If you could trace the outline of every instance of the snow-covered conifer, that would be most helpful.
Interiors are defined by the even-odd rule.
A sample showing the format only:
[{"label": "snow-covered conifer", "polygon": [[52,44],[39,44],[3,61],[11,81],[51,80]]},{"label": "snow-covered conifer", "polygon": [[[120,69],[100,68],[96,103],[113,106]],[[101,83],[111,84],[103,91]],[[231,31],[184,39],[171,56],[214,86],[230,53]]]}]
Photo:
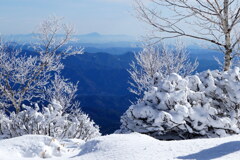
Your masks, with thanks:
[{"label": "snow-covered conifer", "polygon": [[236,68],[223,72],[217,70],[213,71],[207,71],[194,75],[183,78],[179,75],[175,73],[171,74],[164,79],[159,78],[159,74],[157,72],[154,76],[154,85],[150,91],[145,93],[144,98],[135,105],[132,105],[121,118],[122,123],[121,128],[118,132],[138,132],[147,134],[160,139],[184,139],[200,137],[219,137],[240,133],[240,69],[236,67]]}]

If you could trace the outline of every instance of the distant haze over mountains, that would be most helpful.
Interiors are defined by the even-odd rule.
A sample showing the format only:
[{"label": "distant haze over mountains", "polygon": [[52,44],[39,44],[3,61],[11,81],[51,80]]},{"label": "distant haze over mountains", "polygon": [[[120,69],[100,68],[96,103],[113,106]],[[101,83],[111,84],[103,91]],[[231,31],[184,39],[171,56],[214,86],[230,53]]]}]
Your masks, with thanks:
[{"label": "distant haze over mountains", "polygon": [[[137,40],[137,38],[132,36],[126,35],[105,35],[95,32],[91,32],[93,33],[79,35],[75,35],[73,36],[74,40],[77,40],[74,42],[81,43],[89,43],[93,44],[98,43],[96,44],[113,43],[121,43],[117,46],[123,45],[124,48],[124,45],[128,44],[128,48],[130,46],[136,47],[134,46],[138,45]],[[21,34],[5,35],[4,38],[8,41],[23,42],[27,43],[29,42],[36,41],[36,38],[34,38],[38,35],[36,33],[32,33],[30,34]],[[59,34],[58,36],[64,36],[60,34]]]},{"label": "distant haze over mountains", "polygon": [[[126,35],[105,35],[94,32],[92,33],[80,35],[74,35],[73,38],[74,40],[70,44],[76,47],[84,47],[84,51],[92,53],[103,52],[116,55],[123,54],[127,52],[136,52],[140,51],[140,49],[141,43],[137,42],[137,38],[132,36]],[[32,43],[36,42],[37,38],[37,34],[33,33],[31,34],[26,34],[6,35],[4,37],[5,41],[17,42],[18,43],[23,44],[28,43]],[[64,35],[58,34],[59,38],[60,37]]]},{"label": "distant haze over mountains", "polygon": [[76,37],[79,39],[78,42],[83,43],[101,43],[118,42],[135,42],[138,40],[135,37],[127,35],[103,35],[96,32],[92,32],[94,33],[91,33],[83,35],[77,35]]},{"label": "distant haze over mountains", "polygon": [[[142,48],[142,44],[138,38],[136,37],[128,35],[118,34],[120,35],[106,35],[95,32],[90,33],[78,35],[74,35],[73,38],[74,39],[71,44],[72,45],[78,47],[84,47],[84,51],[87,52],[92,53],[103,52],[115,55],[118,55],[123,54],[129,52],[135,52],[133,53],[139,52]],[[7,35],[3,36],[4,40],[7,41],[16,42],[21,44],[25,44],[33,42],[33,43],[36,42],[37,38],[36,39],[37,35],[36,33],[33,33],[29,34],[19,34]],[[204,50],[205,53],[207,50],[202,48],[200,46],[191,44],[187,47],[191,54],[197,53],[191,51],[196,50],[199,55],[199,52]],[[59,38],[60,37],[64,35],[58,34]],[[209,51],[211,52],[213,51],[208,50]],[[169,44],[171,44],[170,41]]]}]

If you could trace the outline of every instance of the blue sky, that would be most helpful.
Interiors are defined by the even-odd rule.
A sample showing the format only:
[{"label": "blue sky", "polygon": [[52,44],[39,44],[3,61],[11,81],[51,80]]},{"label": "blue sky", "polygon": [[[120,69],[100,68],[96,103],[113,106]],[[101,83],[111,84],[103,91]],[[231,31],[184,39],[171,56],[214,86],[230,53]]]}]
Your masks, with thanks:
[{"label": "blue sky", "polygon": [[98,32],[104,34],[124,34],[138,36],[142,35],[145,30],[144,25],[137,20],[134,15],[134,11],[132,7],[132,0],[0,0],[0,34],[17,34],[32,33],[40,21],[53,14],[65,18],[65,21],[74,24],[78,33],[83,34],[93,32]]}]

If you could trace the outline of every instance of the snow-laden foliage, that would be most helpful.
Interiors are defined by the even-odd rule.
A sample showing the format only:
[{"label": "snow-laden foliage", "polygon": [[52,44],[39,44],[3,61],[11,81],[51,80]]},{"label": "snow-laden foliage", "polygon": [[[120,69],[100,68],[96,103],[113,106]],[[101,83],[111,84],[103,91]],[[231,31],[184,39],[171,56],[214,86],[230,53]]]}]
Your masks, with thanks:
[{"label": "snow-laden foliage", "polygon": [[20,136],[28,134],[33,134],[46,135],[57,138],[76,138],[84,140],[87,140],[95,137],[100,136],[99,127],[85,114],[79,109],[68,113],[60,103],[54,99],[53,102],[46,107],[42,107],[41,112],[39,107],[36,103],[35,107],[26,106],[25,104],[23,107],[25,109],[17,114],[13,112],[8,116],[1,112],[0,119],[0,133],[3,138],[8,138]]},{"label": "snow-laden foliage", "polygon": [[172,48],[163,44],[152,45],[144,47],[143,51],[139,52],[140,53],[135,54],[135,60],[130,64],[131,68],[128,71],[130,75],[131,79],[130,83],[131,87],[130,86],[129,91],[139,96],[143,96],[144,92],[150,90],[153,84],[153,75],[157,72],[162,76],[159,78],[164,78],[168,75],[172,73],[177,73],[184,77],[194,72],[198,65],[198,63],[196,60],[194,63],[190,62],[187,49],[184,44],[179,41],[178,40]]},{"label": "snow-laden foliage", "polygon": [[[69,56],[83,53],[82,52],[82,49],[73,49],[71,45],[69,45],[73,38],[72,36],[74,32],[73,27],[70,26],[63,23],[62,20],[56,17],[50,17],[42,22],[39,27],[37,37],[37,43],[29,46],[32,50],[34,54],[25,53],[21,48],[15,46],[10,43],[6,43],[0,40],[0,95],[1,93],[0,102],[7,111],[11,106],[14,111],[18,113],[23,109],[21,107],[24,102],[32,102],[37,99],[39,100],[43,100],[45,95],[43,91],[44,87],[48,86],[49,82],[54,74],[60,72],[64,67],[61,60]],[[64,36],[57,36],[61,33]]]},{"label": "snow-laden foliage", "polygon": [[154,76],[154,85],[151,91],[145,93],[144,97],[140,102],[135,105],[132,105],[121,118],[122,123],[121,128],[118,132],[138,132],[147,134],[155,137],[159,139],[184,139],[200,137],[220,137],[240,133],[240,68],[235,68],[225,72],[221,72],[217,70],[213,71],[207,71],[194,75],[183,78],[179,75],[174,73],[169,75],[164,79],[160,79],[158,72]]},{"label": "snow-laden foliage", "polygon": [[4,110],[1,110],[0,119],[0,135],[4,138],[9,138],[29,134],[33,134],[46,135],[57,138],[76,138],[86,140],[93,138],[100,135],[99,131],[99,127],[85,114],[80,110],[80,103],[75,100],[76,96],[77,89],[77,85],[72,84],[66,79],[57,74],[56,74],[53,80],[52,79],[49,87],[44,89],[45,95],[44,100],[49,103],[47,106],[40,108],[36,103],[34,107],[30,106],[22,105],[23,110],[17,113],[11,111],[9,117]]},{"label": "snow-laden foliage", "polygon": [[[69,44],[72,40],[72,36],[74,32],[73,27],[62,23],[61,19],[53,16],[42,22],[38,31],[36,44],[29,46],[32,48],[33,54],[30,55],[24,54],[22,49],[18,47],[15,48],[11,43],[5,43],[0,39],[0,125],[0,136],[7,138],[19,136],[27,134],[38,134],[47,135],[58,138],[77,138],[86,140],[100,135],[98,126],[85,114],[80,109],[80,103],[75,100],[78,86],[71,83],[59,75],[64,66],[61,61],[69,56],[83,53],[81,49],[74,50]],[[25,103],[32,104],[37,103],[42,105],[46,103],[47,107],[39,108],[37,104],[34,108],[24,105]],[[62,32],[61,36],[57,35]]]}]

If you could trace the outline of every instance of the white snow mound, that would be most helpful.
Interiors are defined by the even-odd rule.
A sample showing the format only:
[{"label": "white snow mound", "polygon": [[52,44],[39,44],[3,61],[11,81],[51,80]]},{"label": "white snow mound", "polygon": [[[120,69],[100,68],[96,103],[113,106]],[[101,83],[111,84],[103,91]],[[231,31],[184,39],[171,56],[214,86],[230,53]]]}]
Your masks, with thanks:
[{"label": "white snow mound", "polygon": [[55,139],[51,137],[38,135],[24,135],[24,136],[3,140],[0,141],[0,157],[4,159],[2,160],[10,159],[14,159],[33,158],[50,158],[55,156],[59,157],[62,156],[62,153],[66,152],[66,149]]},{"label": "white snow mound", "polygon": [[81,145],[81,150],[79,154],[78,153],[79,159],[81,156],[81,159],[85,160],[147,160],[152,159],[153,156],[158,152],[159,142],[159,141],[151,137],[141,134],[136,133],[132,133],[132,134],[125,135],[121,134],[114,134],[106,136],[99,137],[95,139],[85,143],[82,147]]},{"label": "white snow mound", "polygon": [[47,136],[28,135],[6,140],[0,140],[0,160],[40,160],[44,158],[51,160],[214,160],[239,160],[240,150],[240,135],[221,138],[201,139],[174,141],[160,141],[151,137],[137,133],[133,133],[129,134],[114,134],[95,138],[87,142],[83,142],[82,140],[64,140],[58,141]]}]

